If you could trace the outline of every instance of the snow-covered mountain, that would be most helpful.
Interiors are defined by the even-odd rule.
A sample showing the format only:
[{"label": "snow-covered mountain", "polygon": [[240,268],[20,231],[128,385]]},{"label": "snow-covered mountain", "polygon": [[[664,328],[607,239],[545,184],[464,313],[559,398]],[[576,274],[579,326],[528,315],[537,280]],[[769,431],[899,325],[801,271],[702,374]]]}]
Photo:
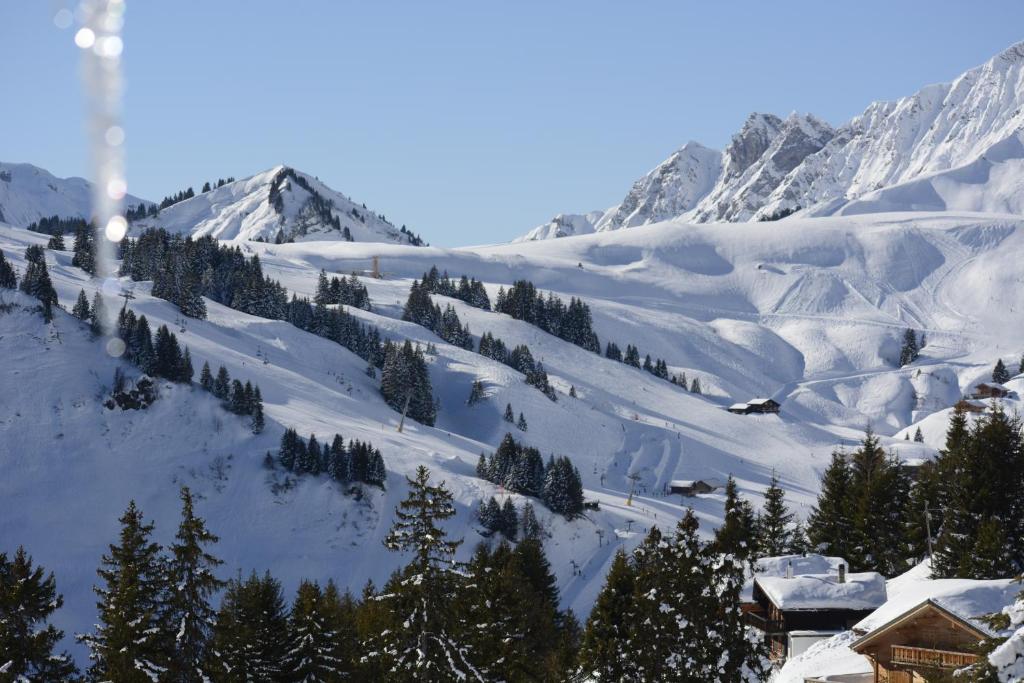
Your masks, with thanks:
[{"label": "snow-covered mountain", "polygon": [[133,228],[135,232],[148,227],[160,227],[170,231],[195,236],[211,236],[221,240],[299,241],[330,240],[416,244],[420,240],[411,233],[395,226],[384,217],[325,185],[315,177],[284,166],[278,166],[245,179],[234,181],[174,204],[160,211],[158,216],[134,221]]},{"label": "snow-covered mountain", "polygon": [[[1015,368],[1024,320],[1024,289],[1018,264],[1024,251],[1024,219],[948,212],[941,214],[882,214],[788,219],[768,229],[753,223],[722,227],[671,222],[549,241],[458,249],[344,242],[240,243],[243,252],[260,255],[263,271],[300,296],[312,296],[320,269],[339,275],[362,270],[377,256],[386,279],[363,278],[373,309],[348,311],[386,336],[437,346],[427,363],[441,408],[435,428],[409,422],[397,433],[399,415],[385,404],[362,359],[340,346],[279,321],[257,318],[207,300],[208,319],[182,321],[174,305],[151,296],[149,283],[137,283],[130,305],[155,327],[167,323],[189,347],[197,370],[205,360],[261,387],[268,421],[264,434],[254,435],[201,390],[169,385],[149,410],[108,410],[102,404],[118,364],[78,321],[59,311],[52,325],[21,309],[27,297],[1,290],[0,337],[0,455],[5,469],[0,481],[0,538],[6,547],[28,544],[37,561],[56,571],[66,604],[55,617],[68,634],[86,631],[95,619],[94,570],[130,497],[158,524],[157,540],[168,542],[177,518],[177,487],[187,483],[198,496],[198,510],[222,538],[216,552],[227,561],[223,574],[269,569],[292,591],[301,578],[329,579],[357,592],[368,578],[380,581],[404,559],[386,551],[381,542],[405,489],[404,476],[424,464],[454,492],[458,515],[447,526],[467,555],[482,538],[474,512],[481,498],[511,495],[474,475],[479,452],[492,452],[506,432],[544,452],[568,455],[580,470],[587,496],[601,507],[570,523],[537,505],[548,534],[545,544],[565,605],[586,616],[617,548],[631,549],[651,525],[670,526],[692,505],[707,536],[722,520],[721,492],[686,499],[660,494],[669,480],[735,476],[743,494],[758,504],[774,470],[801,518],[813,503],[832,448],[855,440],[869,422],[901,459],[930,458],[942,444],[951,404],[989,373],[997,356]],[[519,320],[437,295],[439,305],[451,303],[476,339],[488,330],[511,346],[526,344],[544,365],[559,399],[553,403],[509,367],[449,343],[400,317],[412,280],[435,264],[451,274],[478,277],[491,294],[523,277],[566,298],[577,295],[589,304],[600,342],[632,343],[705,387],[697,396],[650,374],[581,349]],[[305,434],[369,441],[382,450],[388,471],[386,491],[371,490],[358,501],[325,477],[304,476],[285,488],[262,463],[287,425]],[[46,251],[61,305],[70,309],[81,287],[90,296],[103,285],[70,264],[71,253]],[[26,245],[46,243],[46,236],[0,226],[0,248],[22,273]],[[896,368],[900,337],[908,325],[927,333],[928,344],[914,365]],[[783,403],[781,415],[743,416],[726,413],[727,404],[769,395]],[[506,403],[525,415],[529,431],[520,431],[501,418]],[[474,379],[483,383],[485,399],[471,407],[466,400]],[[637,475],[638,495],[626,505],[631,475]],[[920,425],[925,443],[903,441]],[[1008,386],[1024,395],[1024,376]]]},{"label": "snow-covered mountain", "polygon": [[[93,184],[80,177],[58,178],[45,170],[29,164],[0,162],[0,221],[19,227],[25,227],[41,218],[53,216],[87,218],[91,215]],[[151,203],[128,194],[124,200],[126,206],[133,207]]]},{"label": "snow-covered mountain", "polygon": [[[623,201],[592,224],[595,231],[613,230],[675,218],[696,222],[729,222],[774,220],[799,213],[810,216],[887,211],[970,210],[1023,213],[1019,191],[1024,181],[1024,43],[1018,43],[948,83],[928,86],[910,96],[895,101],[871,103],[864,112],[836,129],[812,116],[792,114],[785,121],[771,114],[752,114],[722,153],[690,143],[635,183]],[[559,236],[556,231],[534,230],[520,239],[531,240]]]}]

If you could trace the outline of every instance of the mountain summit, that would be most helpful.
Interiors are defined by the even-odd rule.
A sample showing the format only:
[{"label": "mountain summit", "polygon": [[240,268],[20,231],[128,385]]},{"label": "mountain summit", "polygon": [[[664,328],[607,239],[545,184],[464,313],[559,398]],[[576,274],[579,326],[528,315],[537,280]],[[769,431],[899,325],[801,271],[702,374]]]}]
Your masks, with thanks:
[{"label": "mountain summit", "polygon": [[[784,120],[772,114],[752,113],[724,151],[718,152],[690,142],[638,181],[620,203],[574,233],[613,230],[672,219],[701,223],[777,220],[795,214],[810,216],[908,210],[961,210],[1024,214],[1024,41],[1014,45],[948,83],[926,86],[913,95],[895,101],[871,103],[862,113],[836,129],[812,115],[793,114]],[[520,239],[531,240],[562,236],[541,226]]]}]

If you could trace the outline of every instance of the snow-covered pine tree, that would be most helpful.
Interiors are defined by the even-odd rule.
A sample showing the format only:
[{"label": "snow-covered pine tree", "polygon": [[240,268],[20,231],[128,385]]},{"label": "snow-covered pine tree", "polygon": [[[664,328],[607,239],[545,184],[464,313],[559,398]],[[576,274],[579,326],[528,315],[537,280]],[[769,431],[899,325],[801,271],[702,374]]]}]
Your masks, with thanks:
[{"label": "snow-covered pine tree", "polygon": [[690,387],[690,392],[698,395],[702,394],[702,388],[701,384],[700,379],[695,377],[692,381]]},{"label": "snow-covered pine tree", "polygon": [[479,380],[474,380],[471,386],[471,390],[467,401],[467,405],[472,406],[484,399],[484,390],[483,383]]},{"label": "snow-covered pine tree", "polygon": [[166,670],[170,635],[162,616],[167,593],[165,565],[160,546],[151,540],[153,525],[145,523],[141,512],[132,500],[122,518],[118,545],[111,545],[97,572],[103,584],[94,588],[100,600],[98,604],[98,622],[94,633],[78,636],[89,649],[92,662],[89,672],[91,680],[131,683],[149,683],[160,678]]},{"label": "snow-covered pine tree", "polygon": [[517,428],[521,431],[525,432],[529,429],[525,418],[522,412],[520,411],[517,423],[516,422]]},{"label": "snow-covered pine tree", "polygon": [[207,667],[213,681],[226,683],[291,680],[284,677],[283,664],[287,652],[288,636],[288,625],[280,583],[267,572],[262,578],[254,572],[245,581],[240,578],[229,581],[215,623],[209,649],[210,657]]},{"label": "snow-covered pine tree", "polygon": [[467,628],[463,617],[450,607],[457,601],[464,582],[454,558],[455,552],[461,541],[450,540],[440,524],[455,515],[451,494],[443,484],[431,485],[429,470],[420,465],[414,478],[407,478],[409,493],[396,510],[396,519],[384,542],[389,551],[413,553],[410,563],[389,582],[386,592],[377,598],[390,608],[394,626],[371,638],[367,648],[367,659],[380,661],[388,680],[466,681],[484,679],[475,665],[466,634]]},{"label": "snow-covered pine tree", "polygon": [[535,508],[528,500],[523,507],[519,523],[520,528],[523,539],[539,539],[543,531],[540,523],[536,516]]},{"label": "snow-covered pine tree", "polygon": [[54,652],[58,644],[65,634],[48,622],[53,612],[62,607],[64,598],[56,592],[56,583],[53,573],[46,574],[43,568],[35,564],[23,548],[19,547],[12,558],[0,552],[0,681],[60,681],[75,680],[78,673],[73,660],[66,652]]},{"label": "snow-covered pine tree", "polygon": [[499,528],[501,533],[508,539],[512,541],[516,540],[518,533],[518,514],[514,504],[511,498],[507,498],[501,507]]},{"label": "snow-covered pine tree", "polygon": [[765,500],[762,513],[757,519],[757,539],[756,544],[760,554],[767,556],[779,556],[792,553],[792,527],[794,515],[785,504],[785,492],[779,485],[779,481],[776,473],[773,469],[770,484],[764,495]]},{"label": "snow-covered pine tree", "polygon": [[919,350],[918,339],[913,329],[905,329],[900,352],[899,365],[902,367],[913,363],[919,356]]},{"label": "snow-covered pine tree", "polygon": [[505,422],[511,423],[515,423],[515,417],[510,403],[507,403],[506,408],[504,412],[503,418]]},{"label": "snow-covered pine tree", "polygon": [[913,440],[919,443],[923,443],[924,439],[922,431],[919,425],[915,432]]},{"label": "snow-covered pine tree", "polygon": [[182,504],[182,517],[174,542],[171,546],[168,567],[168,586],[169,592],[164,619],[167,626],[174,632],[167,673],[165,680],[177,683],[204,683],[207,679],[206,652],[216,614],[209,601],[226,584],[213,573],[223,562],[209,552],[208,547],[218,542],[219,538],[208,530],[203,519],[195,515],[193,497],[188,487],[182,487],[180,493]]},{"label": "snow-covered pine tree", "polygon": [[289,647],[283,669],[288,680],[303,683],[315,683],[341,680],[344,674],[343,663],[337,656],[337,634],[333,631],[329,616],[325,609],[323,594],[318,584],[304,580],[299,586],[289,618]]}]

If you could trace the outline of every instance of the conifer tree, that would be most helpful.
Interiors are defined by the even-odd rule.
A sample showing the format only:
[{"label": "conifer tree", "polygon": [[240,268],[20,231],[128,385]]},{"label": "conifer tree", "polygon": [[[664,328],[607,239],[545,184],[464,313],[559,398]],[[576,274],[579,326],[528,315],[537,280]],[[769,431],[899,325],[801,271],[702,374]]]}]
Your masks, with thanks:
[{"label": "conifer tree", "polygon": [[260,390],[258,386],[255,386],[253,400],[250,412],[251,416],[251,421],[250,423],[253,434],[260,434],[263,430],[265,426],[265,419],[263,409],[263,404]]},{"label": "conifer tree", "polygon": [[132,500],[120,521],[119,545],[111,545],[97,572],[103,584],[94,589],[99,598],[98,622],[94,633],[78,637],[90,648],[92,663],[89,672],[92,680],[107,680],[128,683],[148,683],[164,675],[167,665],[168,635],[162,616],[166,593],[165,565],[160,546],[151,540],[153,525],[144,523],[141,512]]},{"label": "conifer tree", "polygon": [[46,574],[41,566],[33,564],[32,558],[20,546],[12,558],[0,552],[0,681],[8,682],[33,681],[61,681],[74,680],[78,674],[74,662],[66,652],[56,653],[55,649],[64,636],[63,632],[48,622],[51,614],[63,605],[63,597],[56,592],[56,583],[53,573]]},{"label": "conifer tree", "polygon": [[635,569],[621,548],[616,554],[605,580],[604,585],[595,602],[587,623],[580,654],[581,667],[586,675],[601,681],[625,681],[629,672],[627,665],[631,658],[630,634],[633,626],[629,617],[634,610],[636,579]]},{"label": "conifer tree", "polygon": [[1003,384],[1010,380],[1010,375],[1002,360],[1003,359],[998,359],[992,371],[992,381],[996,383]]},{"label": "conifer tree", "polygon": [[480,678],[465,636],[465,623],[449,607],[456,602],[462,582],[453,554],[462,542],[450,540],[440,524],[455,515],[452,495],[444,485],[431,485],[427,468],[419,466],[414,479],[407,478],[409,493],[396,510],[396,519],[384,542],[389,551],[413,553],[411,561],[389,584],[387,593],[380,600],[390,608],[397,627],[386,630],[371,641],[367,657],[379,659],[388,680],[416,680],[451,681]]},{"label": "conifer tree", "polygon": [[484,388],[482,382],[479,380],[474,380],[471,386],[471,390],[467,401],[467,405],[473,406],[484,398]]},{"label": "conifer tree", "polygon": [[188,487],[182,487],[180,493],[182,504],[182,517],[174,542],[171,546],[168,573],[169,596],[165,619],[168,626],[174,630],[167,680],[179,683],[202,683],[208,678],[205,669],[206,651],[215,615],[209,601],[225,585],[213,572],[223,563],[206,549],[220,540],[207,529],[204,520],[195,515],[193,497]]},{"label": "conifer tree", "polygon": [[913,330],[908,328],[904,333],[901,347],[899,363],[901,367],[914,362],[919,356],[919,347],[916,335]]},{"label": "conifer tree", "polygon": [[244,582],[240,577],[229,582],[217,616],[210,645],[207,668],[214,683],[239,683],[292,680],[285,677],[283,668],[288,642],[288,623],[280,583],[267,572],[262,578],[254,572]]},{"label": "conifer tree", "polygon": [[699,378],[694,377],[692,381],[690,388],[690,392],[698,395],[702,394],[702,389],[701,384]]},{"label": "conifer tree", "polygon": [[867,429],[861,445],[850,457],[850,483],[849,514],[852,520],[852,543],[845,557],[858,569],[878,571],[888,577],[904,572],[909,554],[905,532],[907,515],[906,506],[910,491],[910,482],[906,472],[894,455],[887,455],[871,429]]},{"label": "conifer tree", "polygon": [[305,580],[299,586],[289,618],[290,645],[284,667],[288,680],[311,683],[337,681],[343,679],[343,664],[337,655],[336,634],[333,630],[320,586]]},{"label": "conifer tree", "polygon": [[82,321],[87,322],[91,320],[92,316],[90,305],[84,289],[81,288],[75,304],[72,310],[72,315]]},{"label": "conifer tree", "polygon": [[853,529],[849,514],[849,504],[851,496],[851,473],[846,454],[838,450],[832,453],[831,461],[822,478],[821,490],[814,508],[808,518],[807,533],[809,541],[818,552],[831,556],[848,557]]},{"label": "conifer tree", "polygon": [[0,249],[0,288],[13,289],[17,288],[17,278],[14,269],[4,255],[3,251]]},{"label": "conifer tree", "polygon": [[519,417],[517,423],[517,427],[520,431],[524,431],[524,432],[528,430],[528,426],[525,418],[522,412],[520,412]]},{"label": "conifer tree", "polygon": [[923,443],[924,439],[922,431],[919,425],[915,432],[913,440],[916,442]]},{"label": "conifer tree", "polygon": [[760,551],[758,547],[758,528],[753,508],[750,502],[740,497],[735,479],[730,475],[726,483],[723,525],[717,529],[715,536],[715,551],[720,554],[734,557],[741,560],[752,561]]},{"label": "conifer tree", "polygon": [[231,394],[231,384],[230,375],[223,365],[219,367],[217,375],[214,381],[212,394],[217,398],[223,401],[227,401]]},{"label": "conifer tree", "polygon": [[530,502],[526,502],[523,507],[519,524],[522,536],[527,539],[539,539],[542,533],[542,528],[538,519],[537,519],[535,510],[533,506]]},{"label": "conifer tree", "polygon": [[214,380],[208,361],[204,361],[200,375],[200,385],[202,389],[213,394],[214,386]]},{"label": "conifer tree", "polygon": [[510,423],[514,423],[515,419],[513,411],[510,403],[508,403],[504,412],[503,418],[506,422]]},{"label": "conifer tree", "polygon": [[102,294],[98,291],[94,295],[90,311],[90,330],[94,336],[102,336],[106,322],[107,311]]},{"label": "conifer tree", "polygon": [[780,556],[792,552],[792,525],[794,517],[785,504],[785,492],[779,485],[779,481],[774,470],[769,487],[765,493],[764,509],[757,521],[757,544],[760,553],[766,556]]},{"label": "conifer tree", "polygon": [[507,498],[502,506],[500,514],[500,529],[502,534],[508,539],[512,541],[516,540],[518,533],[518,513],[511,499]]}]

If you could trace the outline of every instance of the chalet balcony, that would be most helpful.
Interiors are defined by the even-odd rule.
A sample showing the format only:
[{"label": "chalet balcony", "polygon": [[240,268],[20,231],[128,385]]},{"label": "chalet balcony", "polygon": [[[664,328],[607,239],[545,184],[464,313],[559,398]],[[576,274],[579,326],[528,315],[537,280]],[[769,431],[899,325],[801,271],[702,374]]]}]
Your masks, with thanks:
[{"label": "chalet balcony", "polygon": [[904,666],[945,669],[958,669],[976,663],[977,655],[968,653],[909,646],[893,645],[891,649],[891,664]]}]

